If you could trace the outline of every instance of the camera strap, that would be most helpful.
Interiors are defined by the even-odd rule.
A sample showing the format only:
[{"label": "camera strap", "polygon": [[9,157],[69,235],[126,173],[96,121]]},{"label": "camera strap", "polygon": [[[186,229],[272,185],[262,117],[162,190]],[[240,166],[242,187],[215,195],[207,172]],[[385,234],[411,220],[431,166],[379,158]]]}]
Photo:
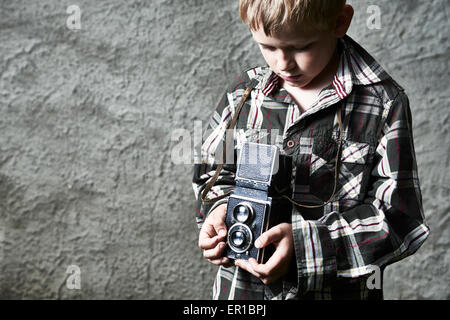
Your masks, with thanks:
[{"label": "camera strap", "polygon": [[[339,128],[338,147],[335,163],[334,185],[332,194],[328,200],[322,204],[318,205],[306,205],[297,202],[285,195],[281,196],[293,204],[305,208],[321,208],[332,202],[336,193],[339,171],[342,148],[342,137],[343,133],[342,120],[342,109],[339,107],[337,111],[337,120]],[[224,164],[218,164],[214,175],[207,184],[201,195],[202,202],[206,204],[215,202],[230,195],[231,191],[211,199],[206,199],[206,196],[217,180],[220,173],[223,168]],[[257,82],[253,79],[247,87],[236,109],[231,121],[227,125],[225,128],[225,135],[227,129],[234,129],[237,119],[244,104],[254,87],[256,86]],[[226,152],[227,146],[225,145],[223,151],[223,158],[224,162],[226,158]],[[225,136],[225,143],[227,140]]]},{"label": "camera strap", "polygon": [[[236,124],[238,117],[243,106],[248,97],[253,89],[259,82],[253,78],[252,80],[247,86],[246,90],[245,90],[239,103],[235,110],[234,114],[230,122],[228,122],[225,128],[225,145],[223,149],[223,156],[222,158],[224,162],[226,158],[226,148],[227,150],[226,141],[227,141],[226,137],[226,133],[228,129],[233,129]],[[206,196],[213,186],[217,180],[221,170],[223,169],[224,164],[218,164],[214,175],[206,186],[201,195],[201,199],[203,203],[211,203],[224,198],[228,196],[232,192],[228,192],[212,199],[206,199]]]}]

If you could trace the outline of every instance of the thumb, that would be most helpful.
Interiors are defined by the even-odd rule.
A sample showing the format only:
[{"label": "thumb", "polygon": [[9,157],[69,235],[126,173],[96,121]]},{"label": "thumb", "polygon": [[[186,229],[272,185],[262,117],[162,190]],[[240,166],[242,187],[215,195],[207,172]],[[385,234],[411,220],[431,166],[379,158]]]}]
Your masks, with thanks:
[{"label": "thumb", "polygon": [[272,243],[275,243],[279,241],[283,238],[283,234],[282,230],[279,226],[275,226],[262,234],[257,238],[255,242],[255,246],[258,248],[262,248]]}]

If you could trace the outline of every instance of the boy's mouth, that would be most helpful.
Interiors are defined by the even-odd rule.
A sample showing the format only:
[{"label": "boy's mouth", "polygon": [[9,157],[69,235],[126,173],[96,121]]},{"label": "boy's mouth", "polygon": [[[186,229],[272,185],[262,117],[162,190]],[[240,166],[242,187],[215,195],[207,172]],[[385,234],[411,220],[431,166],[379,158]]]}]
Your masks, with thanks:
[{"label": "boy's mouth", "polygon": [[291,82],[295,82],[299,80],[300,79],[302,75],[291,76],[287,76],[279,74],[281,75],[279,75],[283,80]]}]

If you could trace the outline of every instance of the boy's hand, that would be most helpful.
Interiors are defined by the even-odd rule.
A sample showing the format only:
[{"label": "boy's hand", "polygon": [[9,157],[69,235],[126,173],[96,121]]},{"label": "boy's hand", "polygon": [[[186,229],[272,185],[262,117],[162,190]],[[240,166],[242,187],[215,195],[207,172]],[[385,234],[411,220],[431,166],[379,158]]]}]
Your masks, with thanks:
[{"label": "boy's hand", "polygon": [[227,234],[227,229],[225,223],[226,210],[227,206],[226,204],[222,204],[213,210],[206,219],[200,231],[198,245],[203,251],[204,258],[216,265],[230,266],[230,261],[227,257],[222,257],[222,252],[226,245],[224,240]]},{"label": "boy's hand", "polygon": [[294,255],[294,247],[293,240],[292,225],[288,223],[282,223],[264,232],[255,242],[255,246],[258,248],[262,248],[272,243],[275,245],[276,249],[273,254],[265,264],[258,264],[254,258],[250,258],[248,261],[244,260],[236,260],[236,265],[256,276],[266,285],[275,281],[287,273],[292,259]]}]

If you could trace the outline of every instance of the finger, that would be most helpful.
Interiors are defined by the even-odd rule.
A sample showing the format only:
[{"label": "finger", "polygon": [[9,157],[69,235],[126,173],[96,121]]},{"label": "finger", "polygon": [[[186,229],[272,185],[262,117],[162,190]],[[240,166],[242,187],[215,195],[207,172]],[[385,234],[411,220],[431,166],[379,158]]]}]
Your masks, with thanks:
[{"label": "finger", "polygon": [[211,220],[206,220],[200,230],[200,235],[203,237],[211,238],[215,236],[216,234],[215,230],[213,226],[210,221]]},{"label": "finger", "polygon": [[271,271],[273,270],[266,270],[265,267],[267,267],[263,264],[258,264],[255,259],[253,259],[249,260],[253,270],[255,273],[260,275],[259,277],[262,282],[266,285],[267,285],[273,282],[279,278],[279,274],[276,272]]},{"label": "finger", "polygon": [[221,239],[217,236],[215,236],[211,238],[208,237],[210,236],[200,235],[199,237],[199,241],[198,245],[201,249],[208,250],[206,249],[211,249],[217,246]]},{"label": "finger", "polygon": [[280,241],[283,237],[284,235],[281,226],[277,225],[268,230],[262,234],[256,239],[255,244],[256,248],[261,248],[265,247],[270,244],[273,243]]},{"label": "finger", "polygon": [[248,262],[255,273],[259,274],[259,277],[262,278],[266,277],[270,274],[265,270],[264,266],[266,265],[262,264],[259,264],[254,258],[250,258]]},{"label": "finger", "polygon": [[[217,239],[213,238],[217,235],[214,228],[211,224],[209,220],[206,220],[201,229],[199,235],[199,242],[198,244],[200,248],[205,249],[209,249],[213,247],[217,244]],[[213,239],[215,240],[210,240]]]},{"label": "finger", "polygon": [[201,229],[203,231],[211,237],[212,237],[219,233],[217,233],[214,227],[215,224],[220,224],[222,220],[224,222],[226,214],[226,204],[223,204],[213,210],[207,217]]},{"label": "finger", "polygon": [[224,238],[226,236],[227,232],[227,228],[225,223],[226,207],[227,206],[220,206],[215,210],[218,210],[218,212],[214,217],[212,221],[212,225],[214,229],[215,234],[217,234],[220,238]]},{"label": "finger", "polygon": [[261,278],[261,275],[254,270],[250,262],[245,260],[236,260],[235,265],[245,270],[250,273],[259,278]]},{"label": "finger", "polygon": [[218,227],[216,231],[218,235],[219,238],[221,239],[225,238],[225,237],[227,234],[227,230],[225,224],[222,225],[224,226],[218,226]]},{"label": "finger", "polygon": [[289,246],[288,241],[281,241],[275,251],[269,259],[265,264],[256,264],[256,260],[252,261],[252,267],[254,271],[260,274],[264,277],[268,277],[272,275],[275,271],[281,264],[289,254]]},{"label": "finger", "polygon": [[222,257],[222,254],[223,250],[225,247],[226,246],[224,242],[222,242],[212,249],[204,250],[203,254],[204,258],[214,260]]},{"label": "finger", "polygon": [[221,257],[223,258],[215,259],[207,259],[213,264],[218,265],[222,265],[227,268],[228,267],[232,265],[229,259],[230,258],[225,257]]}]

